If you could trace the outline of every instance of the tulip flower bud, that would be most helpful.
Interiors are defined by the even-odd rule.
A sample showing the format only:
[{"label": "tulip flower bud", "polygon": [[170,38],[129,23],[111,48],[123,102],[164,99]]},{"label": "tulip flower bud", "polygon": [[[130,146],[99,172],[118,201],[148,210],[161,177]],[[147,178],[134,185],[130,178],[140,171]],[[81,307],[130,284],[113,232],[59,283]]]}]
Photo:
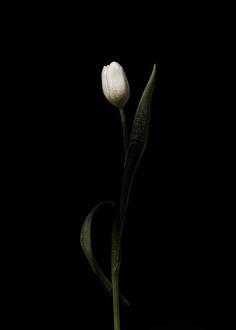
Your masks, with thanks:
[{"label": "tulip flower bud", "polygon": [[115,62],[112,62],[111,64],[103,67],[102,74],[102,86],[103,92],[107,100],[112,104],[118,108],[123,108],[127,102],[129,98],[130,92],[129,84],[125,73],[122,67],[119,63]]}]

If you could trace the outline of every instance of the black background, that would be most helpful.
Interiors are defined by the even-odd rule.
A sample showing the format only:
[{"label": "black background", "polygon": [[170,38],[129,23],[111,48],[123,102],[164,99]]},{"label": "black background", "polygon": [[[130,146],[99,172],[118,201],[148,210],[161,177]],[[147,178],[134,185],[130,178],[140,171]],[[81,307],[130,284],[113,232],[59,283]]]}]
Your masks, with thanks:
[{"label": "black background", "polygon": [[[120,289],[131,302],[131,308],[121,308],[121,329],[170,329],[178,326],[184,329],[220,329],[220,249],[222,238],[218,222],[222,209],[220,194],[221,181],[220,170],[221,127],[216,106],[221,100],[218,92],[216,67],[218,62],[217,26],[212,12],[204,8],[173,8],[163,9],[157,6],[156,10],[142,11],[132,20],[128,14],[105,15],[96,21],[87,13],[72,9],[43,11],[43,16],[31,15],[30,23],[15,33],[15,49],[18,55],[16,66],[16,85],[20,85],[19,94],[15,97],[22,111],[12,117],[17,133],[14,156],[17,167],[13,165],[18,203],[15,209],[22,220],[15,229],[25,232],[21,241],[25,251],[16,253],[18,279],[16,289],[20,292],[17,299],[20,320],[33,328],[44,325],[84,330],[97,328],[112,329],[112,301],[95,277],[80,248],[79,235],[83,220],[94,205],[103,200],[118,201],[122,169],[123,151],[119,112],[104,98],[101,87],[101,71],[103,66],[117,60],[124,68],[130,83],[131,96],[125,110],[129,130],[140,97],[152,70],[153,64],[157,63],[157,82],[153,97],[149,142],[137,172],[132,190],[123,239],[123,252],[120,276]],[[110,251],[111,209],[104,207],[94,220],[93,239],[95,253],[105,272],[110,273]]]}]

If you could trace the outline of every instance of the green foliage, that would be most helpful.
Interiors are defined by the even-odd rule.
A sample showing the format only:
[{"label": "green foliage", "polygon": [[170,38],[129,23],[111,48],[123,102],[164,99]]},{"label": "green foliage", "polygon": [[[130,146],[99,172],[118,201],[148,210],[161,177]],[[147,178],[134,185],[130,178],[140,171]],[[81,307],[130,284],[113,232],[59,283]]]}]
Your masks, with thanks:
[{"label": "green foliage", "polygon": [[[125,156],[125,160],[121,187],[120,204],[113,223],[112,236],[111,257],[111,262],[112,278],[118,278],[114,274],[118,275],[121,258],[121,245],[122,231],[124,222],[129,200],[129,196],[133,180],[139,163],[145,150],[148,141],[150,118],[152,96],[155,84],[156,72],[156,65],[154,65],[152,73],[143,93],[138,106],[134,119],[129,142]],[[93,254],[91,240],[91,226],[92,220],[96,212],[102,205],[107,204],[115,206],[114,202],[106,201],[100,203],[95,206],[85,219],[81,232],[81,246],[88,261],[94,272],[108,293],[112,294],[114,283],[111,283],[101,270]],[[120,295],[120,298],[123,304],[130,305],[124,297]]]},{"label": "green foliage", "polygon": [[[102,206],[106,204],[109,204],[115,207],[114,203],[110,201],[103,201],[105,202],[101,202],[94,207],[88,215],[85,220],[82,227],[80,237],[80,241],[82,249],[91,267],[105,289],[111,296],[112,294],[112,284],[103,272],[99,266],[97,262],[92,249],[91,238],[91,228],[92,220],[98,209]],[[124,305],[129,306],[129,302],[121,295],[120,294],[121,301]]]}]

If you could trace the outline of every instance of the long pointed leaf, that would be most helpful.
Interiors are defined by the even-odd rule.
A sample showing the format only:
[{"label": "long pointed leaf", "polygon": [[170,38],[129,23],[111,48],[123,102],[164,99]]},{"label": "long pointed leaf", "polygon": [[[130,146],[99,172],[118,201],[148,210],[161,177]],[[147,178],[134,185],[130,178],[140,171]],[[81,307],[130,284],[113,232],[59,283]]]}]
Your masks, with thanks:
[{"label": "long pointed leaf", "polygon": [[126,156],[122,182],[121,193],[120,209],[121,219],[125,214],[128,203],[130,191],[133,179],[138,165],[145,150],[147,144],[149,133],[150,120],[151,106],[152,96],[155,85],[156,73],[156,64],[155,64],[152,71],[151,75],[147,84],[141,98],[134,118],[128,149]]},{"label": "long pointed leaf", "polygon": [[154,65],[152,73],[143,93],[138,106],[133,123],[130,139],[126,156],[125,161],[122,181],[121,190],[120,206],[119,215],[116,219],[113,226],[112,237],[112,268],[113,272],[117,272],[119,270],[121,257],[121,240],[122,232],[126,211],[128,204],[130,191],[136,170],[142,156],[146,147],[149,133],[149,129],[151,105],[152,96],[155,84],[156,72],[156,65]]},{"label": "long pointed leaf", "polygon": [[[86,218],[84,222],[81,230],[80,239],[81,246],[84,253],[91,267],[98,278],[106,290],[111,296],[112,294],[112,285],[99,266],[94,256],[92,248],[91,239],[91,228],[92,220],[96,212],[101,206],[105,204],[109,204],[115,206],[114,202],[108,201],[103,201],[96,205],[91,211]],[[129,302],[121,295],[120,296],[121,301],[124,305],[129,306]]]}]

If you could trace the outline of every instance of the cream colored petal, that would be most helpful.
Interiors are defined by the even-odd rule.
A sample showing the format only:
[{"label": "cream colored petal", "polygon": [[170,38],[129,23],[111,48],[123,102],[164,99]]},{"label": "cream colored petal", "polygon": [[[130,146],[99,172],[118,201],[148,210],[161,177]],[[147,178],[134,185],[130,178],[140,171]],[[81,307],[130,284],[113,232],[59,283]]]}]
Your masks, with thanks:
[{"label": "cream colored petal", "polygon": [[107,79],[108,87],[110,94],[110,99],[111,103],[117,106],[121,106],[123,107],[128,100],[129,96],[129,84],[125,73],[121,65],[116,62],[112,62],[108,68],[107,71]]},{"label": "cream colored petal", "polygon": [[101,76],[102,82],[102,86],[103,92],[108,101],[110,101],[108,85],[107,80],[107,72],[108,66],[104,66],[102,72]]}]

